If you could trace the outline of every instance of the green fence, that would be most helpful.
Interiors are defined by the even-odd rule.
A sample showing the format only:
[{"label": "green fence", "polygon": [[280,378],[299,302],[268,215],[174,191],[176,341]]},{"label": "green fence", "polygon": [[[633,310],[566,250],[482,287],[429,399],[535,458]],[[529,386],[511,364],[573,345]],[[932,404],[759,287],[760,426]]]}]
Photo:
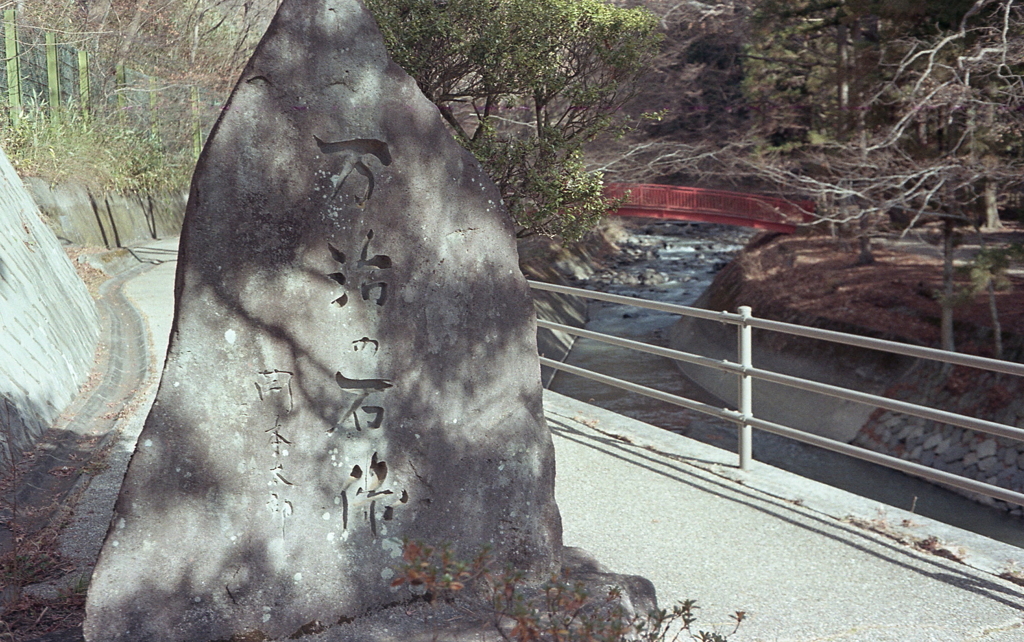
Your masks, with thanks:
[{"label": "green fence", "polygon": [[220,101],[197,86],[167,81],[112,62],[100,59],[84,50],[61,41],[61,36],[42,29],[17,24],[15,10],[6,10],[3,14],[3,28],[6,65],[0,65],[0,99],[10,125],[18,127],[28,110],[45,110],[51,118],[58,118],[68,110],[78,110],[87,116],[96,114],[115,115],[129,128],[150,132],[170,148],[190,146],[197,157],[205,137],[220,111]]}]

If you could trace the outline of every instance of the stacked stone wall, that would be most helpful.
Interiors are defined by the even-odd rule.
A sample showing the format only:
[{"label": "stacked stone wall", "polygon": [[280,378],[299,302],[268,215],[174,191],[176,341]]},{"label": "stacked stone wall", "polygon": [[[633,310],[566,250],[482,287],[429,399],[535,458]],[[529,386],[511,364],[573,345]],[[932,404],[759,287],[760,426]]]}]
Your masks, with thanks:
[{"label": "stacked stone wall", "polygon": [[[945,471],[1019,492],[1024,492],[1024,442],[999,437],[885,410],[877,410],[851,443],[856,445]],[[980,418],[1024,429],[1024,380],[1018,377],[935,363],[920,363],[886,391],[886,396],[918,404]],[[1024,514],[1024,509],[970,493],[962,492],[984,503],[996,505],[1015,514]]]},{"label": "stacked stone wall", "polygon": [[13,453],[32,446],[75,396],[92,368],[99,331],[99,324],[95,305],[53,232],[42,221],[37,207],[5,155],[0,150],[0,470],[8,466]]}]

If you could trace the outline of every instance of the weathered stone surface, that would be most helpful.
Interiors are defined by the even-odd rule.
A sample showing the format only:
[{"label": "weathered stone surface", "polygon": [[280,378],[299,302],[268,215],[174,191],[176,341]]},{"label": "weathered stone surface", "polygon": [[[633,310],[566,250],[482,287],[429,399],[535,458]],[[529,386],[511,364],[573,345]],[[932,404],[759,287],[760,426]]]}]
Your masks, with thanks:
[{"label": "weathered stone surface", "polygon": [[561,526],[553,496],[554,452],[543,418],[532,302],[518,267],[512,230],[495,188],[472,156],[453,142],[438,113],[404,72],[389,61],[376,26],[357,0],[286,0],[240,79],[196,168],[181,242],[171,343],[157,401],[141,434],[89,592],[85,633],[87,640],[218,640],[257,630],[273,638],[289,636],[311,621],[331,624],[400,599],[389,582],[404,537],[456,543],[462,552],[491,544],[496,559],[539,574],[560,568]]}]

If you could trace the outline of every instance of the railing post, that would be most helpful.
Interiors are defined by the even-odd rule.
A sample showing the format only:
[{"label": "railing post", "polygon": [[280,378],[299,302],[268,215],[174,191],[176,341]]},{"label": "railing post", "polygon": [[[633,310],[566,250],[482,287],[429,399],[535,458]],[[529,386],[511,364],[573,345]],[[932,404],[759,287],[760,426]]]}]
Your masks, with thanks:
[{"label": "railing post", "polygon": [[159,140],[159,130],[157,112],[157,85],[155,76],[149,76],[148,81],[149,105],[149,113],[151,137],[154,141]]},{"label": "railing post", "polygon": [[193,155],[197,160],[201,154],[203,145],[203,136],[200,117],[200,99],[198,87],[195,85],[191,85],[191,102],[193,135]]},{"label": "railing post", "polygon": [[45,51],[47,74],[47,78],[48,100],[51,117],[55,123],[59,120],[60,100],[60,81],[58,52],[55,33],[50,32],[45,32]]},{"label": "railing post", "polygon": [[117,105],[121,117],[125,118],[125,112],[128,106],[127,92],[127,75],[123,61],[115,64],[115,89]]},{"label": "railing post", "polygon": [[20,125],[22,110],[21,81],[19,59],[19,49],[17,39],[16,14],[14,9],[4,10],[5,53],[8,90],[8,100],[12,125],[16,127]]},{"label": "railing post", "polygon": [[[738,327],[738,362],[744,369],[744,373],[739,375],[738,410],[744,419],[752,417],[752,379],[745,369],[752,367],[752,329],[748,322],[752,312],[751,306],[739,306],[738,311],[742,318],[742,322]],[[739,425],[739,454],[739,466],[741,470],[748,471],[752,457],[752,428],[748,423],[744,422]]]},{"label": "railing post", "polygon": [[84,50],[78,50],[79,101],[83,116],[88,119],[91,99],[91,94],[89,78],[88,53]]}]

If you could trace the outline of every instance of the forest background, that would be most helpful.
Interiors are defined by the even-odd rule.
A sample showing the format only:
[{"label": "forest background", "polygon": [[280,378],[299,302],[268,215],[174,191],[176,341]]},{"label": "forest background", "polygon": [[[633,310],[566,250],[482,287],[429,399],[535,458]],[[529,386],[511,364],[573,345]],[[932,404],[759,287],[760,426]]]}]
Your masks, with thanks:
[{"label": "forest background", "polygon": [[[617,23],[598,11],[571,13],[571,7],[601,3],[558,0],[371,0],[394,55],[408,68],[454,130],[490,168],[525,231],[578,237],[603,214],[600,181],[653,182],[754,191],[816,201],[816,215],[835,233],[857,238],[863,265],[874,260],[871,241],[880,229],[937,223],[945,261],[942,288],[935,295],[942,307],[943,344],[952,349],[952,313],[963,293],[954,288],[953,251],[965,230],[999,227],[1002,219],[1020,217],[1024,140],[1024,14],[1017,0],[656,0],[611,3],[645,10]],[[0,8],[14,10],[23,45],[40,46],[32,31],[50,31],[62,42],[88,52],[100,77],[86,110],[70,101],[57,110],[27,105],[19,125],[3,124],[0,142],[22,173],[124,190],[185,189],[198,149],[194,114],[200,112],[200,137],[207,132],[280,0],[6,0]],[[558,110],[537,111],[535,86],[472,96],[469,89],[521,74],[535,56],[515,56],[517,47],[494,48],[454,77],[437,78],[451,65],[415,65],[409,47],[433,48],[434,62],[465,53],[457,41],[437,41],[439,16],[456,16],[461,28],[441,35],[489,31],[525,47],[524,25],[547,13],[572,22],[562,33],[587,37],[552,46],[551,67],[563,76]],[[995,289],[1008,257],[995,255],[979,273],[980,288]],[[498,110],[465,132],[458,114],[480,115],[479,104],[529,107],[520,112]],[[599,123],[567,143],[575,118],[584,113]],[[506,146],[476,145],[475,133],[491,133]],[[542,134],[559,129],[554,152],[544,149]],[[126,107],[129,98],[157,111]],[[409,22],[409,12],[420,12],[424,20]],[[511,166],[522,176],[509,182]]]},{"label": "forest background", "polygon": [[[934,214],[981,216],[993,227],[1000,209],[1017,212],[1024,119],[1024,84],[1020,75],[1024,44],[1024,14],[1015,0],[723,0],[716,2],[650,0],[612,3],[646,8],[665,37],[661,45],[635,54],[647,73],[615,79],[638,93],[630,103],[599,106],[634,128],[588,146],[587,168],[614,180],[653,181],[753,189],[816,199],[820,216],[867,226],[878,216],[901,212],[910,217]],[[145,138],[142,123],[124,119],[116,94],[152,92],[178,96],[156,119],[173,122],[173,112],[190,113],[190,92],[172,90],[198,88],[204,97],[204,126],[207,130],[278,5],[280,0],[5,0],[0,9],[14,9],[23,46],[41,47],[40,31],[52,32],[61,43],[89,52],[96,75],[105,80],[92,90],[93,122],[37,117],[29,128],[4,127],[5,140],[24,171],[57,180],[71,175],[124,188],[185,185],[195,150],[187,128],[167,151],[185,154],[157,172],[137,160],[134,170],[162,176],[141,179],[125,172],[110,176],[111,153],[76,156],[68,130],[59,139],[41,140],[56,119],[94,130],[95,137]],[[559,5],[558,0],[519,0],[460,2],[376,0],[369,4],[380,17],[386,7],[434,5],[451,14],[461,3],[484,23],[486,5]],[[125,88],[116,81],[120,67],[147,81]],[[34,150],[15,136],[17,129],[32,131]],[[623,25],[635,41],[649,36],[641,27]],[[430,79],[413,69],[414,76],[431,95]],[[507,13],[507,31],[519,15]],[[455,80],[465,83],[479,79],[463,75]],[[657,123],[640,118],[657,113]]]}]

